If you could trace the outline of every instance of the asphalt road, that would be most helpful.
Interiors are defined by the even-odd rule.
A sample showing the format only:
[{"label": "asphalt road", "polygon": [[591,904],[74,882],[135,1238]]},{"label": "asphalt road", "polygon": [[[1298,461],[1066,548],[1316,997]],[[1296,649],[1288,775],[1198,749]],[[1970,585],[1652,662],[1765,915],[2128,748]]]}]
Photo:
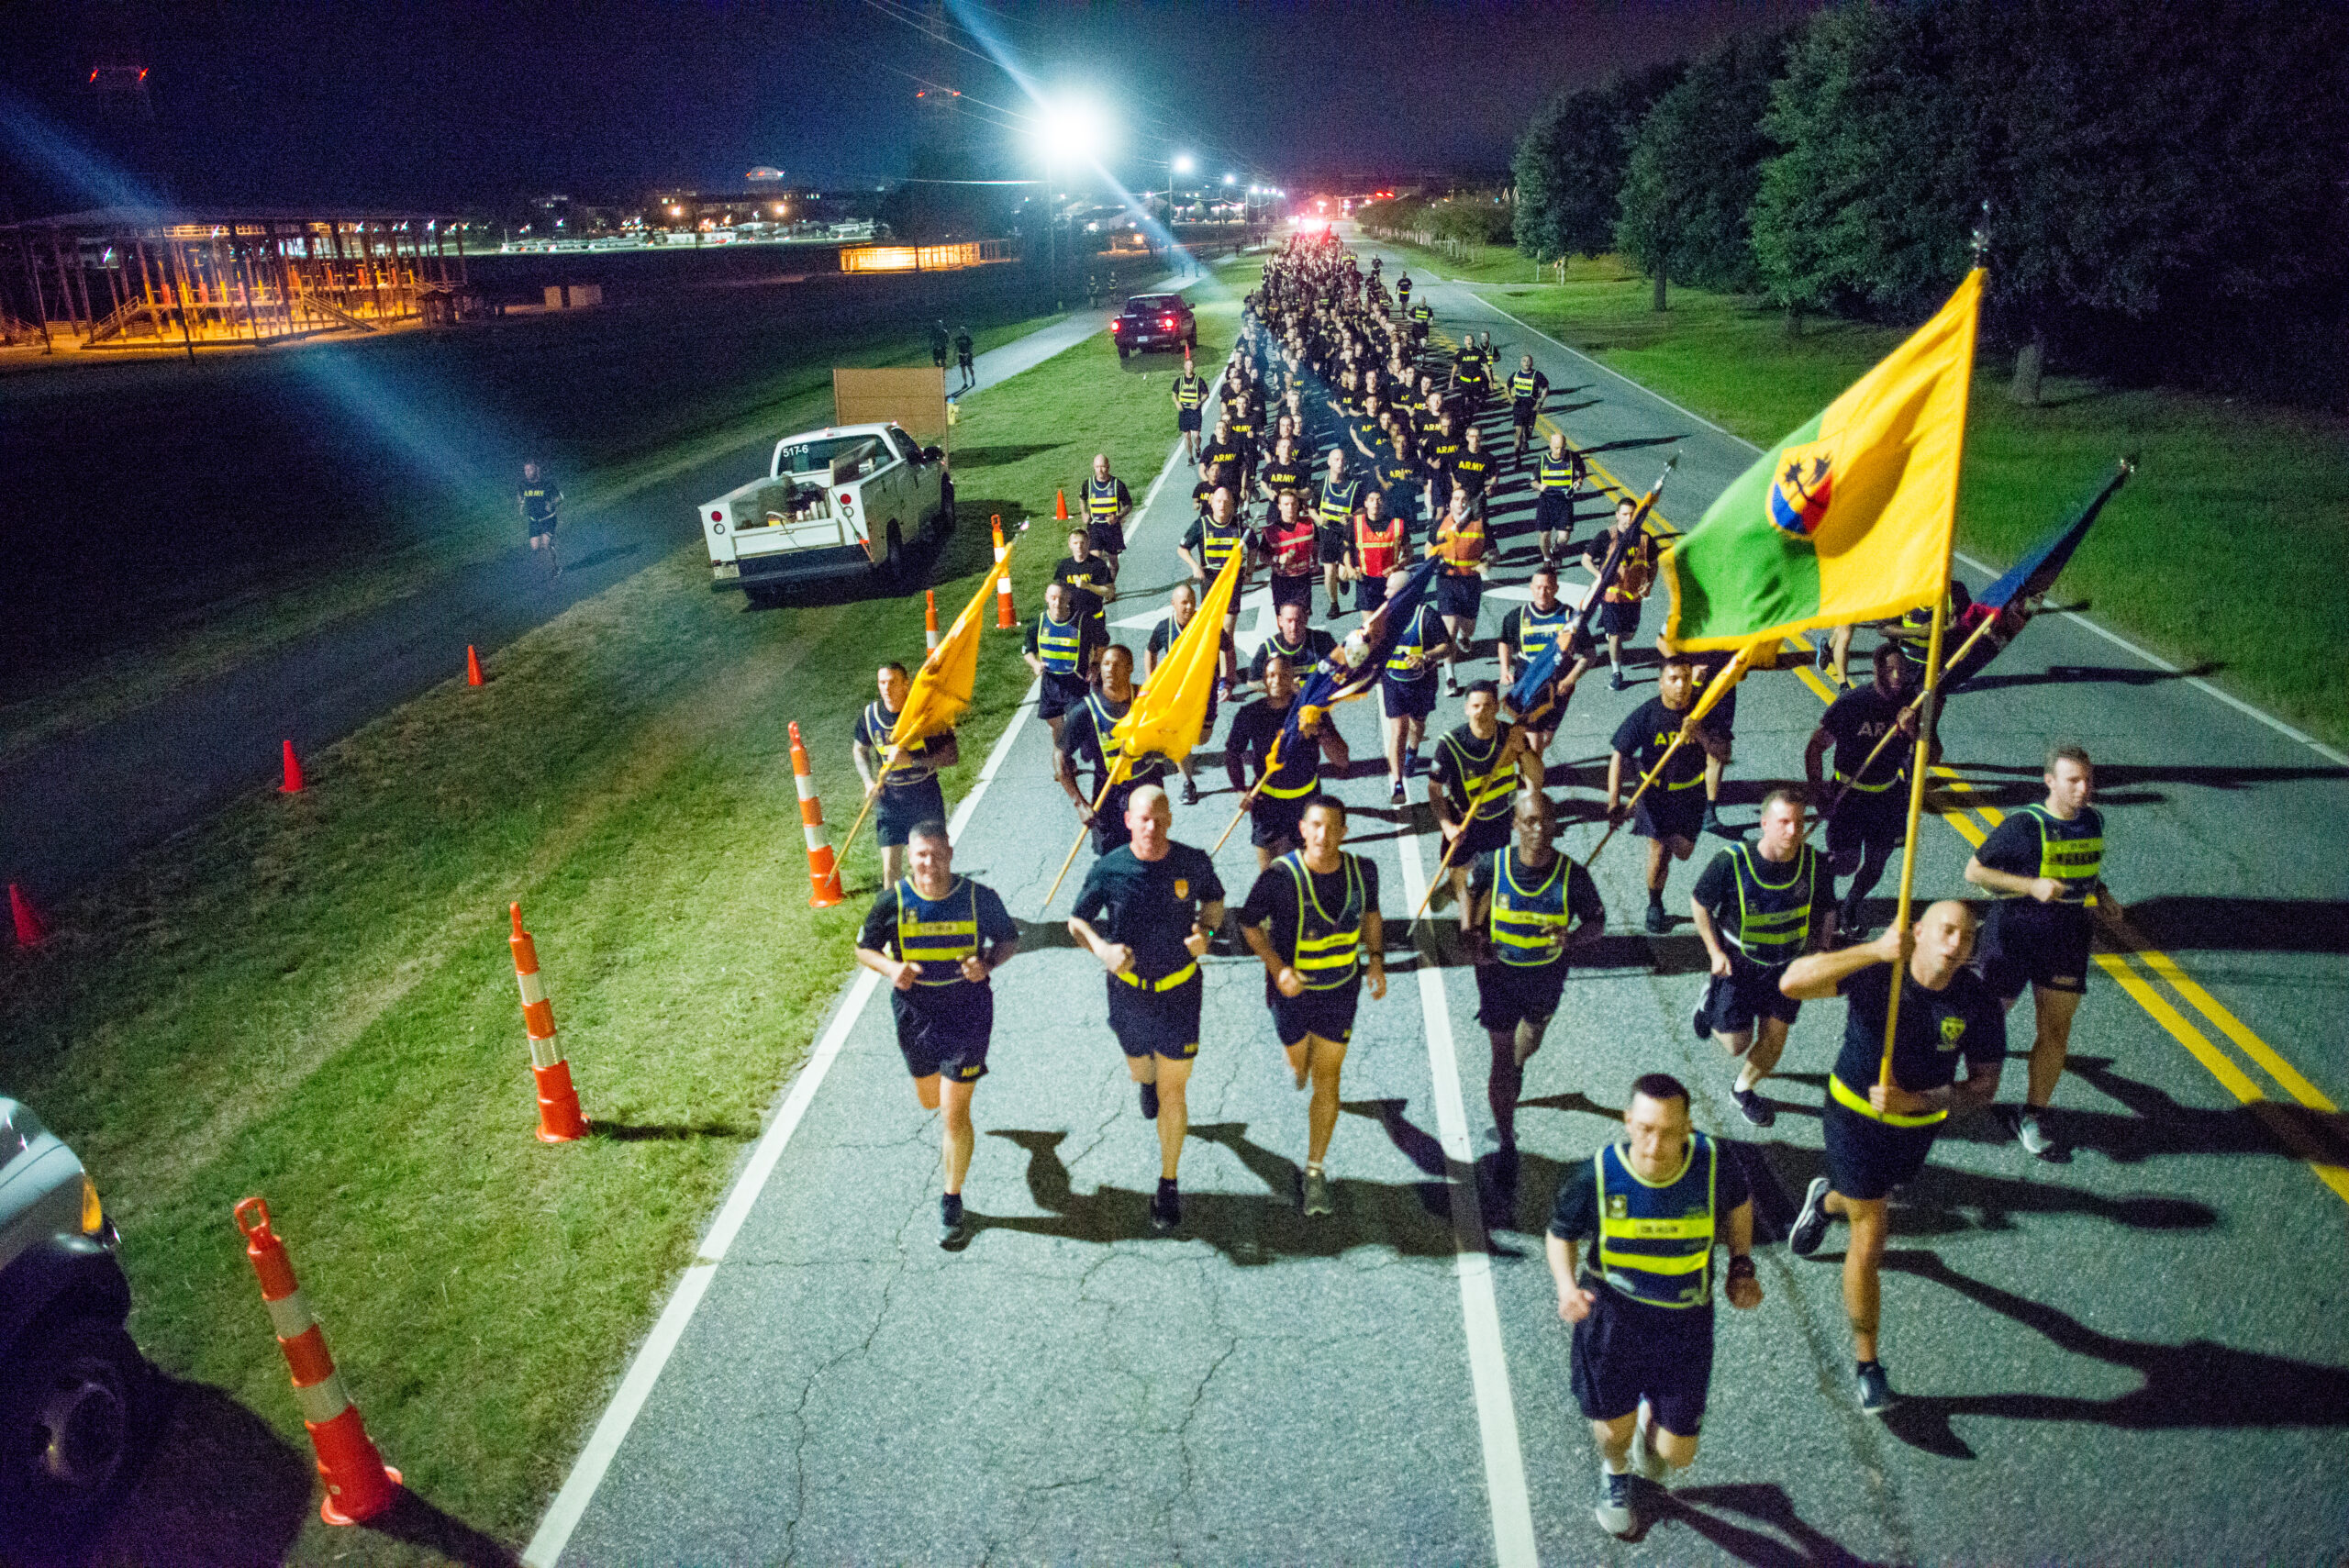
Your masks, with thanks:
[{"label": "asphalt road", "polygon": [[[20,883],[39,901],[62,895],[206,816],[234,795],[277,782],[282,741],[290,739],[305,757],[463,670],[464,647],[472,643],[494,669],[496,651],[580,601],[603,592],[696,537],[695,506],[764,472],[778,429],[664,478],[605,508],[566,518],[561,535],[565,571],[555,579],[525,550],[447,573],[390,606],[334,623],[173,691],[138,709],[55,740],[0,764],[0,878]],[[1105,329],[1108,312],[1085,309],[974,359],[979,386],[994,385]]]},{"label": "asphalt road", "polygon": [[[967,1197],[980,1230],[960,1255],[935,1248],[937,1118],[917,1107],[873,986],[853,981],[528,1552],[530,1561],[1898,1562],[2059,1560],[2337,1562],[2349,1524],[2349,1323],[2338,1310],[2349,1178],[2335,1191],[2277,1136],[2349,1165],[2335,1103],[2349,1092],[2340,1051],[2349,778],[2329,759],[2072,621],[2035,625],[1943,721],[1960,808],[1921,834],[1920,893],[1948,895],[1988,813],[2034,798],[2041,751],[2059,735],[2096,751],[2108,806],[2109,876],[2155,952],[2121,960],[2092,982],[2059,1103],[2079,1113],[2083,1150],[2069,1165],[2037,1163],[1979,1118],[1954,1126],[1895,1209],[1883,1351],[1905,1402],[1883,1420],[1856,1409],[1837,1284],[1841,1230],[1811,1262],[1761,1248],[1762,1307],[1722,1314],[1702,1456],[1672,1493],[1644,1492],[1642,1537],[1619,1544],[1592,1524],[1596,1461],[1566,1386],[1567,1355],[1539,1234],[1561,1172],[1609,1140],[1632,1076],[1663,1068],[1697,1084],[1696,1118],[1750,1155],[1772,1223],[1820,1165],[1816,1117],[1842,1007],[1807,1006],[1773,1089],[1781,1115],[1766,1134],[1736,1118],[1719,1050],[1687,1032],[1704,966],[1694,933],[1639,935],[1641,845],[1617,842],[1594,867],[1615,917],[1528,1073],[1521,1189],[1513,1211],[1479,1194],[1485,1052],[1472,983],[1431,924],[1359,1020],[1330,1169],[1340,1212],[1308,1224],[1295,1207],[1306,1119],[1273,1040],[1253,960],[1211,961],[1178,1236],[1154,1239],[1143,1220],[1156,1151],[1106,1026],[1098,967],[1059,930],[1087,856],[1049,908],[1042,896],[1076,827],[1049,773],[1045,728],[1022,715],[958,814],[958,867],[1001,891],[1028,939],[997,982],[997,1024]],[[1753,450],[1448,284],[1431,290],[1446,331],[1489,328],[1506,354],[1530,350],[1558,389],[1552,416],[1635,487],[1678,450],[1665,516],[1692,520]],[[1356,773],[1339,784],[1397,932],[1439,851],[1424,809],[1389,810],[1369,703],[1340,710]],[[1768,779],[1794,775],[1821,701],[1803,677],[1757,674],[1742,700],[1729,817],[1745,822]],[[1645,689],[1586,692],[1549,751],[1572,853],[1588,853],[1608,734]],[[1164,595],[1189,485],[1166,483],[1137,528],[1119,616]],[[1499,507],[1508,584],[1530,566],[1530,503],[1515,480]],[[1218,791],[1175,817],[1178,840],[1212,844],[1233,804]],[[1218,861],[1236,904],[1254,868],[1241,833]],[[1675,872],[1669,901],[1682,911],[1694,867]]]}]

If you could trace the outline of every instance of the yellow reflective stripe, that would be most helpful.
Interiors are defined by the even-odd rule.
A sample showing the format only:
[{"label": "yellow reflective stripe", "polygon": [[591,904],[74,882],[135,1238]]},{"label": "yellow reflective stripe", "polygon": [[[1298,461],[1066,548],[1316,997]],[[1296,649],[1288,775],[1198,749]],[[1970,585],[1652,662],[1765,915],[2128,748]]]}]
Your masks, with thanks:
[{"label": "yellow reflective stripe", "polygon": [[1833,1098],[1847,1108],[1869,1118],[1892,1126],[1909,1128],[1930,1126],[1945,1119],[1948,1114],[1946,1109],[1914,1115],[1876,1111],[1865,1095],[1856,1093],[1842,1082],[1839,1075],[1830,1073],[1829,1088]]},{"label": "yellow reflective stripe", "polygon": [[1174,988],[1189,979],[1199,971],[1195,960],[1175,972],[1151,982],[1130,973],[1118,972],[1113,977],[1131,986],[1154,992],[1162,992]]},{"label": "yellow reflective stripe", "polygon": [[1319,787],[1319,779],[1315,777],[1299,785],[1289,787],[1278,787],[1267,782],[1259,784],[1259,793],[1264,795],[1280,799],[1294,799],[1310,794]]},{"label": "yellow reflective stripe", "polygon": [[[1643,1273],[1669,1275],[1698,1273],[1709,1263],[1709,1246],[1703,1251],[1646,1252],[1622,1251],[1620,1246],[1607,1246],[1602,1249],[1602,1267],[1609,1273],[1618,1267],[1627,1267]],[[1688,1233],[1692,1238],[1699,1234],[1709,1243],[1713,1228],[1708,1218],[1693,1222],[1702,1229]],[[1611,1221],[1602,1223],[1602,1236],[1621,1240],[1621,1233],[1612,1228],[1624,1222]]]},{"label": "yellow reflective stripe", "polygon": [[1698,1215],[1675,1218],[1602,1218],[1602,1229],[1607,1234],[1629,1240],[1680,1240],[1711,1237],[1714,1224],[1709,1216]]},{"label": "yellow reflective stripe", "polygon": [[1880,793],[1889,789],[1899,781],[1898,773],[1880,784],[1867,784],[1843,773],[1840,769],[1835,772],[1836,780],[1850,788],[1865,793]]}]

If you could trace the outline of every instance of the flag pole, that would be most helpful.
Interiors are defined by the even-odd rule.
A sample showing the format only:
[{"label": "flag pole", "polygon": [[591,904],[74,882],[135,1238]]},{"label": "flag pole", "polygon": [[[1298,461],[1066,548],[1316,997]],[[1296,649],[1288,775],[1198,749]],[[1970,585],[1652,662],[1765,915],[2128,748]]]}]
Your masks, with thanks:
[{"label": "flag pole", "polygon": [[[1909,919],[1921,809],[1943,671],[1941,656],[1946,625],[1954,547],[1956,494],[1962,472],[1962,432],[1958,478],[1952,483],[1947,522],[1929,635],[1921,712],[1915,746],[1896,915],[1896,972],[1888,986],[1887,1014],[1878,1084],[1888,1090],[1893,1086],[1892,1066],[1901,1001],[1912,952]],[[1963,360],[1967,384],[1961,394],[1961,415],[1965,409],[1975,356],[1979,310],[1978,298],[1967,319]],[[1977,228],[1974,237],[1974,271],[1981,272],[1987,242],[1986,228]]]},{"label": "flag pole", "polygon": [[895,766],[903,751],[902,746],[893,743],[885,760],[876,770],[874,783],[867,788],[858,815],[841,840],[841,852],[844,856],[852,845],[863,824],[873,809],[889,770]]},{"label": "flag pole", "polygon": [[[1041,907],[1048,908],[1074,862],[1075,856],[1092,828],[1089,822],[1083,825]],[[1097,815],[1108,794],[1124,775],[1127,761],[1122,752],[1105,777],[1104,784],[1093,803],[1090,815]]]},{"label": "flag pole", "polygon": [[[1921,710],[1924,704],[1924,694],[1920,693],[1899,711],[1893,725],[1889,727],[1834,798],[1821,812],[1822,820],[1832,817],[1851,792],[1858,776],[1867,771],[1887,748],[1898,733],[1898,720]],[[2005,610],[2002,606],[1974,629],[1946,662],[1949,666],[1963,662],[1977,641],[1994,628]]]}]

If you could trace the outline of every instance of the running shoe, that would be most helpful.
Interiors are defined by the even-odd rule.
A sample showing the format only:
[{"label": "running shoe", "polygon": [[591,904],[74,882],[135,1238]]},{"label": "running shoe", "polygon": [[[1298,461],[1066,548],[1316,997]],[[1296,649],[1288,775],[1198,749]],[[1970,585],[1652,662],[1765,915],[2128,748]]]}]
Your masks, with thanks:
[{"label": "running shoe", "polygon": [[1692,1012],[1690,1019],[1692,1031],[1699,1041],[1709,1040],[1710,1032],[1708,1028],[1707,1011],[1701,1001]]},{"label": "running shoe", "polygon": [[2021,1114],[2017,1128],[2018,1140],[2028,1152],[2040,1160],[2052,1163],[2066,1163],[2071,1158],[2071,1151],[2048,1129],[2046,1122],[2053,1119],[2044,1110]]},{"label": "running shoe", "polygon": [[1744,1119],[1755,1128],[1767,1128],[1774,1124],[1776,1117],[1775,1106],[1752,1088],[1733,1087],[1732,1097]]},{"label": "running shoe", "polygon": [[1200,795],[1195,782],[1186,778],[1184,783],[1181,799],[1183,804],[1186,806],[1197,805]]},{"label": "running shoe", "polygon": [[1170,1233],[1177,1228],[1181,1219],[1181,1206],[1179,1193],[1174,1182],[1162,1179],[1151,1204],[1150,1223],[1153,1231],[1162,1235]]},{"label": "running shoe", "polygon": [[1405,804],[1407,799],[1406,786],[1401,779],[1396,779],[1392,784],[1390,794],[1390,803],[1399,806]]},{"label": "running shoe", "polygon": [[1307,1171],[1303,1180],[1303,1211],[1308,1217],[1333,1215],[1334,1210],[1330,1184],[1325,1173],[1319,1171]]},{"label": "running shoe", "polygon": [[971,1235],[972,1228],[969,1217],[957,1195],[941,1195],[941,1226],[938,1244],[941,1249],[955,1250],[967,1243]]},{"label": "running shoe", "polygon": [[1650,903],[1644,917],[1644,929],[1651,934],[1666,934],[1670,929],[1670,918],[1661,903]]},{"label": "running shoe", "polygon": [[1593,1514],[1602,1529],[1618,1537],[1628,1537],[1635,1529],[1636,1521],[1632,1507],[1632,1478],[1629,1471],[1622,1473],[1602,1473],[1599,1498]]},{"label": "running shoe", "polygon": [[1897,1404],[1897,1397],[1889,1386],[1888,1376],[1879,1362],[1859,1363],[1855,1378],[1857,1397],[1861,1408],[1867,1413],[1881,1415]]},{"label": "running shoe", "polygon": [[1154,1083],[1145,1082],[1139,1085],[1141,1112],[1146,1119],[1155,1120],[1159,1114],[1160,1107],[1158,1093]]},{"label": "running shoe", "polygon": [[1611,690],[1620,692],[1628,689],[1628,683],[1620,668],[1613,670],[1610,675],[1609,685]]},{"label": "running shoe", "polygon": [[1709,802],[1702,824],[1702,831],[1722,838],[1742,842],[1745,836],[1743,830],[1727,824],[1721,819],[1712,804]]},{"label": "running shoe", "polygon": [[1787,1247],[1795,1255],[1807,1257],[1818,1252],[1831,1219],[1824,1204],[1832,1185],[1827,1176],[1814,1177],[1808,1188],[1805,1198],[1788,1234]]}]

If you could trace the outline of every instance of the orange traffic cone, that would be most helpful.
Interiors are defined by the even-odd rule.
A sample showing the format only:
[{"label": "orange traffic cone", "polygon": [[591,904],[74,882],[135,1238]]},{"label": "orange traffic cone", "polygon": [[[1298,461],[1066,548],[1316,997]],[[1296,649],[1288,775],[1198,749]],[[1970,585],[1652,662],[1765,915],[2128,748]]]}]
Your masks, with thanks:
[{"label": "orange traffic cone", "polygon": [[17,943],[20,947],[28,949],[38,946],[47,938],[47,929],[31,902],[15,882],[8,884],[8,895]]},{"label": "orange traffic cone", "polygon": [[940,631],[934,590],[925,590],[925,630],[926,651],[935,651],[940,642]]},{"label": "orange traffic cone", "polygon": [[1065,500],[1064,491],[1056,490],[1056,504],[1055,517],[1057,521],[1065,522],[1070,521],[1070,516]]},{"label": "orange traffic cone", "polygon": [[996,580],[997,606],[997,626],[998,629],[1016,628],[1019,624],[1014,606],[1010,579],[1005,566],[1008,553],[999,515],[991,516]]},{"label": "orange traffic cone", "polygon": [[481,665],[474,646],[468,644],[466,660],[468,685],[477,687],[484,685],[484,680]]},{"label": "orange traffic cone", "polygon": [[810,907],[826,908],[844,901],[844,894],[834,852],[829,844],[821,808],[812,776],[812,771],[796,720],[789,724],[790,750],[811,882]]},{"label": "orange traffic cone", "polygon": [[538,1139],[547,1142],[568,1141],[586,1136],[588,1130],[559,1040],[551,1006],[540,976],[533,939],[523,928],[518,902],[510,905],[512,932],[509,941],[514,957],[540,1115]]},{"label": "orange traffic cone", "polygon": [[287,1365],[326,1491],[319,1516],[329,1526],[362,1523],[389,1508],[395,1501],[401,1473],[386,1465],[365,1430],[360,1413],[346,1395],[321,1329],[307,1306],[281,1240],[272,1233],[266,1201],[255,1195],[234,1206],[234,1219],[248,1241],[247,1255],[261,1284],[262,1297]]},{"label": "orange traffic cone", "polygon": [[283,741],[283,764],[284,781],[278,793],[289,794],[301,793],[306,787],[303,769],[291,739]]}]

